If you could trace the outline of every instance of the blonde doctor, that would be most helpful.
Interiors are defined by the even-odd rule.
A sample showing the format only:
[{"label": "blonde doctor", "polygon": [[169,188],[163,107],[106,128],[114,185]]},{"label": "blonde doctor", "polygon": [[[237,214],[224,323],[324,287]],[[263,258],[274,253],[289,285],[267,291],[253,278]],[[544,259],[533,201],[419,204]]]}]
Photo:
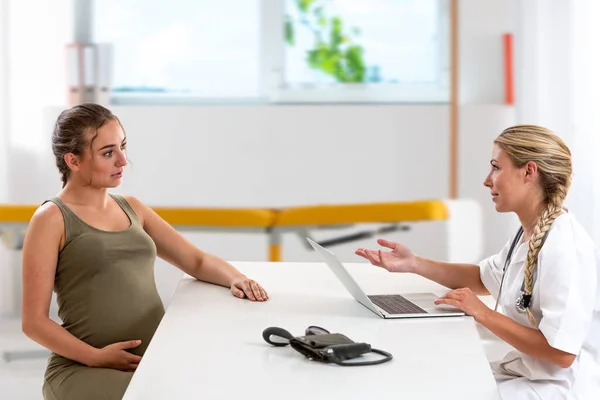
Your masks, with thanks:
[{"label": "blonde doctor", "polygon": [[[356,254],[391,272],[412,272],[454,289],[438,299],[437,303],[455,306],[474,317],[476,321],[515,348],[500,361],[491,363],[502,399],[600,399],[600,253],[584,229],[563,206],[571,182],[572,166],[570,151],[561,139],[545,128],[534,126],[517,126],[506,129],[495,139],[491,162],[491,169],[483,184],[489,188],[497,212],[516,212],[522,226],[498,253],[484,260],[478,265],[446,263],[417,257],[403,245],[379,239],[378,243],[392,251],[357,249]],[[503,313],[488,308],[476,295],[492,294],[502,307]]]}]

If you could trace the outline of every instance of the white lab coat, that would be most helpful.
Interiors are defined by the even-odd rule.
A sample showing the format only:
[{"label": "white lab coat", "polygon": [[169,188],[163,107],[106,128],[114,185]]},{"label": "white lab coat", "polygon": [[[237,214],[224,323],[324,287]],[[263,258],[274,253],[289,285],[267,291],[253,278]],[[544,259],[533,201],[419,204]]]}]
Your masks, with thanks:
[{"label": "white lab coat", "polygon": [[[600,253],[587,233],[571,214],[565,212],[555,220],[538,257],[537,275],[534,284],[531,309],[541,331],[552,347],[577,355],[571,367],[563,368],[516,351],[509,352],[501,361],[491,363],[502,398],[511,400],[524,399],[562,399],[577,400],[600,399]],[[510,264],[507,268],[504,284],[499,302],[505,315],[523,325],[531,327],[526,314],[519,313],[514,304],[520,293],[524,274],[524,263],[528,249],[528,242],[516,245]],[[482,281],[490,293],[497,299],[504,266],[513,236],[500,252],[480,263]]]}]

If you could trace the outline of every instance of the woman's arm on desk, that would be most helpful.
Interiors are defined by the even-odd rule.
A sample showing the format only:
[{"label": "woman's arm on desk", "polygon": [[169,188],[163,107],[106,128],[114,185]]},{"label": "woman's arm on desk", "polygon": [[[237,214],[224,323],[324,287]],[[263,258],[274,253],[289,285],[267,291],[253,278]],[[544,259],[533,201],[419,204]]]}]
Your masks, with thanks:
[{"label": "woman's arm on desk", "polygon": [[391,272],[404,272],[415,273],[451,289],[464,288],[468,288],[478,295],[485,295],[489,294],[481,280],[479,266],[474,264],[465,264],[441,262],[427,259],[420,257],[414,255],[411,250],[399,243],[391,242],[380,238],[377,243],[392,250],[389,251],[362,249],[358,249],[354,253],[366,259],[372,264],[383,268]]},{"label": "woman's arm on desk", "polygon": [[252,301],[267,301],[268,295],[264,288],[257,282],[247,277],[226,261],[214,255],[206,253],[195,246],[185,238],[148,206],[132,196],[124,196],[140,219],[143,227],[156,244],[158,256],[195,278],[202,281],[230,288],[231,293],[238,298],[247,298]]}]

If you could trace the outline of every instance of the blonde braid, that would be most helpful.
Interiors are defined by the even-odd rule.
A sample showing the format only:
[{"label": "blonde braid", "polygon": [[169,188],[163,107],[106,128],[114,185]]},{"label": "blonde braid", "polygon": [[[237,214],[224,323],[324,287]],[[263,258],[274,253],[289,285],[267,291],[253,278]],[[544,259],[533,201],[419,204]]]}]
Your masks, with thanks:
[{"label": "blonde braid", "polygon": [[[535,227],[532,235],[529,241],[528,251],[526,260],[524,276],[525,280],[524,291],[524,295],[531,296],[533,289],[533,272],[537,266],[538,256],[543,244],[542,242],[544,237],[557,217],[563,213],[562,204],[566,194],[566,190],[561,187],[557,192],[550,200],[547,207],[541,215]],[[529,321],[532,326],[537,328],[537,321],[527,306],[526,311]]]}]

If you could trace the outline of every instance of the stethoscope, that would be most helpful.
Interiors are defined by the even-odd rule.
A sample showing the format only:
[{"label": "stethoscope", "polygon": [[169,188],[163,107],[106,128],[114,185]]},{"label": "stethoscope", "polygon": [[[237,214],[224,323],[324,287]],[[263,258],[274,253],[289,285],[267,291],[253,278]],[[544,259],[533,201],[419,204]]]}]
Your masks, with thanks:
[{"label": "stethoscope", "polygon": [[[510,247],[508,255],[504,265],[502,277],[498,295],[494,309],[494,311],[497,311],[502,292],[503,285],[507,269],[510,264],[515,247],[520,240],[524,232],[523,228],[520,227]],[[532,303],[532,294],[527,294],[525,291],[525,280],[523,280],[519,295],[515,301],[515,306],[518,312],[524,314],[531,305]],[[535,283],[537,275],[537,267],[533,272],[533,282]],[[544,243],[550,230],[549,228],[542,239],[542,246]]]}]

